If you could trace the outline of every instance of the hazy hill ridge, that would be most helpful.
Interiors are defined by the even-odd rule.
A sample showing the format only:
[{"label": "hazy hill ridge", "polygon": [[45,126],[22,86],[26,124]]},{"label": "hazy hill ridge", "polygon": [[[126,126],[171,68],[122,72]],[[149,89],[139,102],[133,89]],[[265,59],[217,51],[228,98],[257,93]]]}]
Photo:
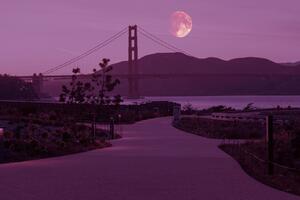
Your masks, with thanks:
[{"label": "hazy hill ridge", "polygon": [[[300,90],[299,86],[300,84],[300,65],[294,66],[288,66],[273,62],[267,59],[251,57],[231,59],[227,61],[217,58],[206,58],[202,59],[188,56],[181,53],[159,53],[145,56],[139,59],[139,70],[140,74],[170,74],[169,78],[159,79],[140,79],[141,94],[145,96],[172,96],[215,95],[300,95]],[[128,74],[128,61],[113,64],[115,74]],[[199,76],[188,77],[172,76],[172,74],[198,74]],[[128,86],[126,80],[122,80],[123,85],[121,91],[126,94]]]},{"label": "hazy hill ridge", "polygon": [[[296,66],[289,66],[282,64],[276,63],[266,59],[262,58],[249,57],[243,58],[239,58],[226,61],[218,58],[206,58],[202,59],[188,56],[181,53],[158,53],[145,56],[139,59],[139,72],[142,74],[187,74],[191,73],[204,74],[292,74],[290,75],[300,74],[300,64]],[[119,74],[128,74],[128,61],[118,63],[114,64],[114,73]]]},{"label": "hazy hill ridge", "polygon": [[[169,74],[161,78],[140,78],[140,92],[142,96],[198,96],[202,95],[206,96],[215,95],[300,95],[300,65],[294,66],[287,66],[283,64],[276,63],[263,58],[255,58],[251,57],[245,58],[239,58],[226,61],[218,58],[207,58],[201,59],[189,56],[179,53],[159,53],[145,56],[139,59],[139,70],[140,74]],[[115,74],[128,74],[128,61],[112,64],[114,69],[112,72]],[[128,80],[123,78],[120,85],[115,92],[125,96],[128,94]],[[57,86],[55,90],[53,86],[48,90],[53,91],[60,91],[62,86]],[[178,76],[179,75],[189,75],[190,73],[197,76]]]}]

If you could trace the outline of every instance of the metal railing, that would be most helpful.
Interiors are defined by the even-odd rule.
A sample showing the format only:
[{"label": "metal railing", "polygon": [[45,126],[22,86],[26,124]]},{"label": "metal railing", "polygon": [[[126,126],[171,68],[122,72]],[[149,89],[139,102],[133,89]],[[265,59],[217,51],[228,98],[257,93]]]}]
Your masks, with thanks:
[{"label": "metal railing", "polygon": [[[263,175],[267,175],[268,173],[268,168],[271,163],[273,166],[273,174],[271,175],[275,175],[284,176],[288,178],[292,178],[300,181],[300,169],[287,166],[280,164],[275,161],[271,162],[264,158],[262,158],[254,153],[243,147],[243,143],[244,145],[246,141],[238,140],[223,139],[220,145],[221,147],[224,146],[228,145],[228,148],[225,147],[225,151],[238,160],[242,166],[246,167],[246,168],[261,174]],[[254,143],[256,142],[254,141],[250,141]]]}]

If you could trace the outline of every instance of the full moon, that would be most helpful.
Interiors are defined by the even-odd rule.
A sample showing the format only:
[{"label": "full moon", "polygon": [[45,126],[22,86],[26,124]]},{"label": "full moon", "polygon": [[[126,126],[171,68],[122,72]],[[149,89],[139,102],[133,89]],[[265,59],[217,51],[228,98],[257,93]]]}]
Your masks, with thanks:
[{"label": "full moon", "polygon": [[186,13],[182,11],[175,11],[171,16],[171,33],[176,37],[182,38],[185,37],[191,32],[192,28],[192,18]]}]

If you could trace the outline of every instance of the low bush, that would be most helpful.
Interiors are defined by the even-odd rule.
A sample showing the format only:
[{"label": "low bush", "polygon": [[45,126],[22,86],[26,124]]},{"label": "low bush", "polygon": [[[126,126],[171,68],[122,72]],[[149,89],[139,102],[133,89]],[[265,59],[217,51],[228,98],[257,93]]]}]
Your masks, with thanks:
[{"label": "low bush", "polygon": [[210,138],[216,138],[225,139],[223,138],[232,139],[250,139],[261,138],[264,134],[264,126],[259,122],[254,122],[232,121],[225,121],[219,120],[209,119],[198,117],[182,117],[179,122],[175,126],[175,127],[184,131]]},{"label": "low bush", "polygon": [[0,149],[2,156],[2,159],[0,155],[0,162],[20,161],[25,160],[32,159],[62,155],[85,151],[92,149],[106,147],[111,145],[106,140],[107,133],[102,130],[97,130],[95,141],[92,136],[92,129],[83,125],[77,125],[67,124],[63,127],[50,127],[46,128],[37,124],[31,123],[27,124],[15,126],[17,131],[5,131],[2,140],[0,143]]}]

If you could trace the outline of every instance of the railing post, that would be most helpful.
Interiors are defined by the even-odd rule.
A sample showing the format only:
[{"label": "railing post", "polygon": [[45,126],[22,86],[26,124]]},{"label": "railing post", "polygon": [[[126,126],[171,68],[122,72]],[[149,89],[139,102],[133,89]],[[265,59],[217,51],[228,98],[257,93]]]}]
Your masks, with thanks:
[{"label": "railing post", "polygon": [[174,104],[173,107],[173,124],[175,125],[180,121],[181,115],[181,105],[179,104]]},{"label": "railing post", "polygon": [[114,120],[111,116],[110,121],[110,135],[111,139],[114,139]]},{"label": "railing post", "polygon": [[266,133],[267,147],[268,165],[268,173],[269,175],[273,175],[274,171],[274,167],[273,163],[274,159],[274,146],[273,129],[273,116],[267,116],[266,119]]},{"label": "railing post", "polygon": [[95,120],[96,122],[95,113],[92,113],[91,126],[91,136],[92,140],[94,140],[95,142],[96,136],[96,124]]}]

